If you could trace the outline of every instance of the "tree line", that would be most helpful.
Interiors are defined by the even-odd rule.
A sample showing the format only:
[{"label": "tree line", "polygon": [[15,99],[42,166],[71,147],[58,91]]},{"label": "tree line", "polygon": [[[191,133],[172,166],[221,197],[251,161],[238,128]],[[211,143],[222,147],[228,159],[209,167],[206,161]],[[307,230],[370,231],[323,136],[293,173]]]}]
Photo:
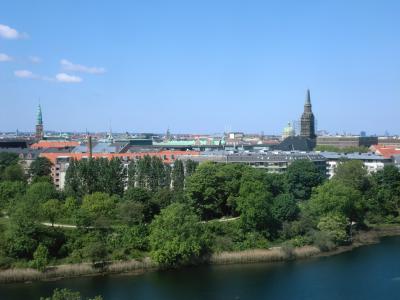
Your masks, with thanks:
[{"label": "tree line", "polygon": [[186,161],[185,163],[180,160],[176,161],[173,168],[168,164],[164,163],[158,156],[146,156],[137,160],[132,160],[126,169],[120,159],[116,158],[109,159],[103,158],[93,159],[71,160],[68,168],[66,172],[65,189],[66,193],[71,196],[79,197],[96,192],[103,192],[112,195],[117,195],[122,196],[126,188],[136,187],[155,192],[161,189],[170,188],[176,191],[182,191],[185,184],[185,178],[191,175],[197,167],[197,163],[191,160]]},{"label": "tree line", "polygon": [[[382,170],[370,175],[360,161],[343,161],[338,164],[335,175],[330,181],[312,162],[304,160],[293,161],[284,174],[271,174],[262,169],[253,168],[245,165],[207,162],[198,166],[194,163],[177,160],[172,168],[163,164],[159,158],[145,157],[133,162],[125,169],[120,161],[96,159],[72,161],[67,173],[65,191],[57,191],[52,183],[41,176],[29,182],[21,178],[1,177],[0,186],[0,209],[10,217],[0,219],[0,267],[5,268],[12,266],[32,266],[43,271],[50,264],[90,261],[96,264],[110,260],[140,259],[150,254],[153,260],[165,268],[202,262],[212,253],[282,245],[293,247],[313,244],[326,251],[340,245],[351,243],[351,232],[367,228],[371,224],[398,223],[400,203],[400,172],[395,166],[387,166]],[[71,224],[77,227],[71,229],[43,225],[42,222]],[[0,168],[2,172],[16,161],[8,159],[0,161]]]}]

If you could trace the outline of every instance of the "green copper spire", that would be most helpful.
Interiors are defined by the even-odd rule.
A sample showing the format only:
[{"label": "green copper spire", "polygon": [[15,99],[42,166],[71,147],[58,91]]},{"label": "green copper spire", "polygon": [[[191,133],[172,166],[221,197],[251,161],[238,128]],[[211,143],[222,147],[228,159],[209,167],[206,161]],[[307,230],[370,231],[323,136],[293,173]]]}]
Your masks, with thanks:
[{"label": "green copper spire", "polygon": [[37,111],[37,125],[43,125],[42,114],[41,106],[39,103]]}]

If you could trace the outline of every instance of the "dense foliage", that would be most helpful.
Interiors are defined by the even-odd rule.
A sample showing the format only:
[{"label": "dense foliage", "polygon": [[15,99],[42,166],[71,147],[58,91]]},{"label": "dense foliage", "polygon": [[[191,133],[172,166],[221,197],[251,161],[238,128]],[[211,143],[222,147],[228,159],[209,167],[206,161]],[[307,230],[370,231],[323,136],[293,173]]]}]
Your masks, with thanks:
[{"label": "dense foliage", "polygon": [[270,174],[263,170],[240,164],[204,163],[199,166],[194,162],[177,160],[173,166],[165,165],[160,158],[147,156],[131,162],[127,168],[119,160],[91,159],[71,162],[67,174],[65,191],[58,191],[49,180],[32,180],[32,177],[42,178],[48,175],[48,164],[42,160],[34,164],[28,175],[19,176],[17,172],[6,171],[19,168],[18,156],[2,154],[0,158],[0,209],[3,215],[0,219],[0,268],[8,268],[12,266],[29,266],[45,272],[47,265],[88,261],[101,268],[110,260],[140,259],[149,255],[163,267],[173,267],[196,263],[204,260],[213,252],[263,248],[283,243],[298,246],[313,244],[325,250],[351,242],[350,232],[375,223],[399,223],[400,195],[400,171],[391,165],[369,176],[362,163],[354,161],[344,161],[338,164],[335,176],[329,181],[311,161],[295,161],[288,168],[287,172],[282,174]]},{"label": "dense foliage", "polygon": [[[52,296],[48,297],[45,298],[41,297],[41,300],[83,300],[84,298],[83,299],[81,295],[79,292],[75,292],[68,289],[55,289],[53,292]],[[84,299],[90,300],[100,300],[104,299],[100,296],[97,296],[93,298],[86,298]]]}]

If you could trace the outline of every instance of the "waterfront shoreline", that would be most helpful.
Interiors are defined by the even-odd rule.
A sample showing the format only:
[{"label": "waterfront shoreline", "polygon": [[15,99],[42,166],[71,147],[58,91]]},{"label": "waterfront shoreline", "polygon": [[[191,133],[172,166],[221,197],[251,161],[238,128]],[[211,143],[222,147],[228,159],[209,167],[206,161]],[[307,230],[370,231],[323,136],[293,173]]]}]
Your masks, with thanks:
[{"label": "waterfront shoreline", "polygon": [[[276,247],[268,249],[256,249],[234,252],[225,252],[214,254],[211,256],[207,263],[211,265],[244,264],[281,262],[293,260],[298,260],[310,258],[326,257],[336,255],[347,252],[359,247],[377,243],[384,237],[391,236],[400,236],[400,225],[382,225],[371,228],[367,231],[358,232],[354,237],[353,243],[350,245],[338,247],[330,251],[324,252],[314,246],[306,246],[289,249],[282,247]],[[55,281],[69,278],[95,276],[116,275],[135,275],[158,270],[158,268],[148,257],[140,261],[136,260],[112,262],[104,269],[97,269],[90,263],[62,265],[51,267],[45,272],[40,272],[34,269],[27,268],[21,269],[17,268],[0,271],[0,284],[13,283],[30,283],[36,281]]]}]

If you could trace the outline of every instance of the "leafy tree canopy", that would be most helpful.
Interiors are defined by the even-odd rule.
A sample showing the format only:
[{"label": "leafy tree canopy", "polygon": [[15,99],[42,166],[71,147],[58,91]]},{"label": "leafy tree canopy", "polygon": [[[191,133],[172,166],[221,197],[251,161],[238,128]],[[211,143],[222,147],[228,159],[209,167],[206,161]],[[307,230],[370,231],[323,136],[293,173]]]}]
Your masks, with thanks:
[{"label": "leafy tree canopy", "polygon": [[190,206],[179,203],[174,203],[161,211],[160,215],[156,216],[150,227],[150,233],[149,238],[151,250],[151,257],[162,266],[169,267],[176,267],[180,265],[192,264],[208,252],[209,246],[209,238],[205,228],[205,224],[201,223],[199,218],[194,212]]},{"label": "leafy tree canopy", "polygon": [[336,166],[335,174],[333,180],[339,181],[348,186],[355,188],[361,192],[365,192],[369,187],[369,183],[368,174],[367,170],[362,161],[354,160],[344,160]]},{"label": "leafy tree canopy", "polygon": [[308,206],[314,216],[322,216],[331,213],[338,213],[353,221],[362,221],[363,213],[362,195],[358,190],[339,181],[332,180],[326,182],[317,188],[309,201]]},{"label": "leafy tree canopy", "polygon": [[321,184],[324,180],[326,176],[317,168],[313,162],[306,160],[298,160],[291,163],[288,167],[286,173],[286,178],[289,192],[292,193],[296,200],[306,200],[310,198],[311,194],[313,188]]},{"label": "leafy tree canopy", "polygon": [[44,157],[38,157],[31,163],[30,168],[30,172],[32,177],[39,177],[46,176],[50,176],[51,172],[52,162],[48,159]]}]

